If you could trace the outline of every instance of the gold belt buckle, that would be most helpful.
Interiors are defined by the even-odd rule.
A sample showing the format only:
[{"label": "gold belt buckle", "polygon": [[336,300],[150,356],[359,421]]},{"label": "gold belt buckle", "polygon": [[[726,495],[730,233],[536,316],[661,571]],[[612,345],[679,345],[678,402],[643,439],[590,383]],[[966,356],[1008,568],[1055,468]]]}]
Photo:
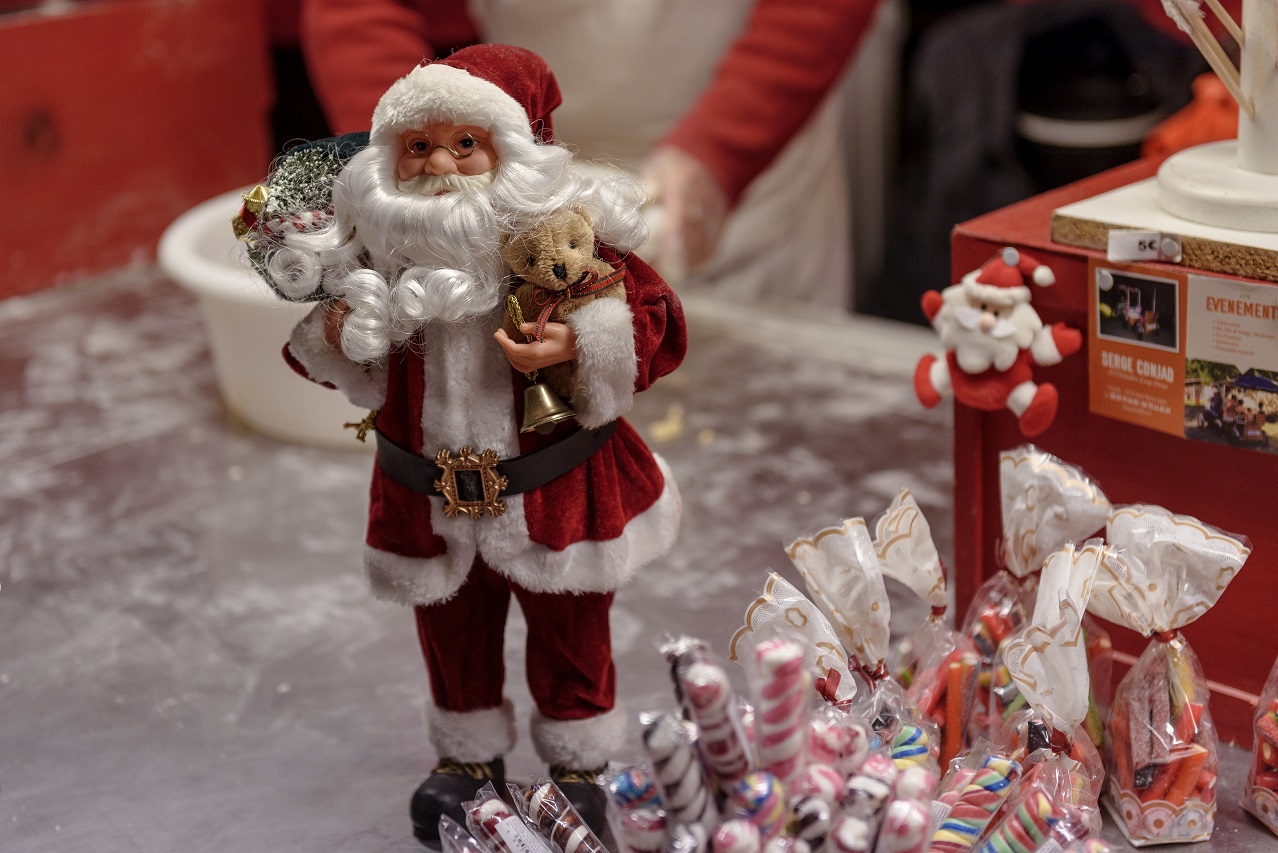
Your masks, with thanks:
[{"label": "gold belt buckle", "polygon": [[[448,449],[439,450],[434,462],[442,471],[441,477],[433,485],[445,498],[444,512],[447,518],[454,518],[459,514],[464,514],[473,519],[479,519],[485,510],[495,517],[502,515],[507,507],[499,495],[508,484],[508,478],[494,470],[499,460],[497,452],[488,448],[477,455],[470,446],[462,446],[455,458]],[[482,498],[464,499],[457,483],[457,472],[472,472],[477,472],[482,491]],[[473,497],[467,493],[466,498]]]}]

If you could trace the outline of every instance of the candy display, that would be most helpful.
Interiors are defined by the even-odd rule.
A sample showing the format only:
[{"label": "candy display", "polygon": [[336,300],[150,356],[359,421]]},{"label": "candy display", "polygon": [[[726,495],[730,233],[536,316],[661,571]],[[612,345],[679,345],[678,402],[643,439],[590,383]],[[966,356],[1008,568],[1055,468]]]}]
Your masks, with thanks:
[{"label": "candy display", "polygon": [[[672,663],[677,690],[698,730],[697,748],[710,774],[719,785],[739,779],[752,769],[752,756],[741,719],[738,699],[727,674],[717,660],[708,654],[701,643],[683,637],[668,644],[663,650]],[[803,675],[803,651],[801,646],[793,644],[798,649],[795,667]]]},{"label": "candy display", "polygon": [[1001,547],[997,554],[1002,569],[979,587],[963,621],[961,632],[973,640],[981,657],[970,737],[985,737],[991,734],[990,714],[996,657],[1001,643],[1028,621],[1037,587],[1035,574],[1049,557],[1070,542],[1082,542],[1105,526],[1111,506],[1103,492],[1083,471],[1029,444],[999,454],[999,474],[1003,533]]},{"label": "candy display", "polygon": [[746,819],[758,829],[761,837],[765,840],[774,836],[780,831],[788,813],[784,787],[781,781],[767,771],[758,771],[726,785],[723,790],[725,801],[723,808],[725,814]]},{"label": "candy display", "polygon": [[499,797],[492,784],[488,783],[480,789],[478,799],[463,804],[468,828],[473,836],[487,847],[490,853],[552,853],[546,841],[526,825],[523,819],[513,811],[511,807]]},{"label": "candy display", "polygon": [[1272,831],[1278,834],[1278,662],[1276,662],[1269,675],[1259,698],[1254,719],[1254,733],[1253,754],[1241,802],[1243,808],[1262,822]]},{"label": "candy display", "polygon": [[868,755],[870,747],[870,733],[865,725],[848,713],[828,705],[813,714],[810,724],[810,732],[808,740],[808,755],[811,762],[831,766],[844,777],[856,771]]},{"label": "candy display", "polygon": [[792,803],[792,824],[789,830],[794,836],[805,841],[814,849],[820,848],[830,831],[835,813],[834,803],[812,796],[803,796]]},{"label": "candy display", "polygon": [[894,795],[899,799],[907,799],[922,803],[930,803],[936,793],[939,783],[938,776],[925,767],[916,765],[903,770],[897,779],[893,787]]},{"label": "candy display", "polygon": [[1212,607],[1248,558],[1251,549],[1246,540],[1209,527],[1196,519],[1153,506],[1139,505],[1115,508],[1107,526],[1107,541],[1119,550],[1120,558],[1100,564],[1089,607],[1097,616],[1121,624],[1151,638],[1151,642],[1117,688],[1109,726],[1109,806],[1127,838],[1136,845],[1206,840],[1212,836],[1216,814],[1217,741],[1208,706],[1209,694],[1198,658],[1178,631]]},{"label": "candy display", "polygon": [[879,853],[922,853],[927,849],[930,818],[928,810],[922,803],[907,799],[898,799],[890,804],[886,810],[875,850]]},{"label": "candy display", "polygon": [[760,853],[762,846],[762,837],[757,827],[750,821],[743,819],[735,819],[726,821],[718,826],[713,835],[712,848],[715,853]]},{"label": "candy display", "polygon": [[1047,840],[1052,825],[1058,820],[1059,814],[1050,797],[1041,791],[1035,790],[1010,813],[993,831],[979,848],[979,853],[1033,853]]},{"label": "candy display", "polygon": [[799,643],[784,637],[777,637],[760,642],[754,654],[756,669],[755,736],[760,767],[779,779],[783,785],[790,785],[801,775],[806,758],[809,721],[810,683],[804,664],[804,651]]},{"label": "candy display", "polygon": [[765,842],[762,853],[812,853],[812,846],[805,840],[791,836],[778,836]]},{"label": "candy display", "polygon": [[604,774],[602,781],[611,802],[615,808],[622,812],[627,812],[643,808],[655,808],[661,806],[660,793],[651,771],[643,765],[630,765]]},{"label": "candy display", "polygon": [[921,727],[907,723],[901,725],[891,741],[891,757],[897,769],[903,770],[923,764],[929,758],[930,740],[926,731]]},{"label": "candy display", "polygon": [[930,850],[934,853],[958,853],[971,849],[985,832],[992,819],[1010,793],[1012,784],[1020,773],[1020,765],[1009,759],[991,755],[958,795],[952,807],[933,835]]},{"label": "candy display", "polygon": [[830,764],[809,764],[799,781],[789,790],[792,798],[803,796],[817,797],[831,803],[837,802],[843,786],[845,777]]},{"label": "candy display", "polygon": [[672,714],[665,714],[650,723],[643,733],[644,744],[662,792],[662,800],[670,819],[677,823],[699,824],[708,828],[715,824],[715,809],[700,763],[693,745],[691,732],[679,718]]},{"label": "candy display", "polygon": [[[672,714],[647,717],[644,740],[652,770],[640,764],[605,777],[618,843],[629,853],[647,853],[658,840],[666,853],[697,853],[706,848],[734,853],[1061,853],[1081,847],[1099,832],[1101,793],[1135,845],[1210,837],[1216,792],[1215,740],[1200,666],[1176,630],[1208,610],[1247,559],[1246,541],[1155,507],[1112,507],[1090,478],[1029,445],[1002,455],[1007,566],[985,590],[998,590],[973,617],[982,628],[965,636],[945,627],[940,608],[912,637],[911,689],[907,692],[889,673],[885,657],[890,615],[884,578],[944,580],[939,568],[908,572],[909,560],[929,561],[934,553],[924,520],[906,491],[871,534],[863,519],[851,519],[792,542],[787,551],[813,600],[774,577],[733,639],[732,654],[744,666],[752,705],[743,704],[705,643],[684,639],[666,650],[674,667],[676,695],[688,719]],[[1154,639],[1115,694],[1106,760],[1093,743],[1104,714],[1111,642],[1087,609]],[[1264,785],[1278,777],[1278,684],[1256,716],[1258,746],[1251,779]],[[998,667],[990,672],[994,740],[969,739],[978,726],[964,723],[965,705],[981,685],[979,671],[990,651]],[[810,653],[811,631],[788,631],[782,621],[802,627],[813,618],[824,618],[843,651]],[[840,693],[841,674],[812,661],[845,661],[857,688]],[[1108,539],[1070,540],[1102,527]],[[793,610],[780,614],[779,594]]]},{"label": "candy display", "polygon": [[778,574],[771,572],[767,577],[762,592],[747,608],[744,625],[737,630],[729,643],[728,652],[729,659],[739,663],[744,661],[748,649],[753,649],[760,640],[781,633],[803,639],[805,646],[805,663],[818,693],[830,703],[849,704],[857,697],[858,681],[852,673],[847,652],[826,615],[806,596]]},{"label": "candy display", "polygon": [[826,849],[834,853],[871,853],[875,844],[877,828],[870,822],[863,818],[844,814],[836,819],[826,842]]},{"label": "candy display", "polygon": [[442,853],[488,853],[487,849],[458,823],[446,814],[440,817],[439,831]]},{"label": "candy display", "polygon": [[516,802],[521,805],[528,822],[550,841],[558,853],[608,853],[598,837],[589,829],[559,788],[552,780],[541,778],[524,790],[513,789],[512,794],[517,796]]},{"label": "candy display", "polygon": [[622,850],[628,853],[662,853],[666,847],[668,822],[664,811],[652,808],[639,808],[623,814],[613,822],[613,834]]},{"label": "candy display", "polygon": [[1104,773],[1103,763],[1083,725],[1091,706],[1091,682],[1082,617],[1102,566],[1108,571],[1121,569],[1121,556],[1098,540],[1090,540],[1077,550],[1069,544],[1048,558],[1042,570],[1033,615],[1028,625],[1005,641],[1000,653],[1014,687],[1027,705],[1008,720],[999,742],[1010,757],[1019,761],[1026,772],[1025,786],[1042,782],[1054,809],[1069,805],[1082,810],[1094,821]]}]

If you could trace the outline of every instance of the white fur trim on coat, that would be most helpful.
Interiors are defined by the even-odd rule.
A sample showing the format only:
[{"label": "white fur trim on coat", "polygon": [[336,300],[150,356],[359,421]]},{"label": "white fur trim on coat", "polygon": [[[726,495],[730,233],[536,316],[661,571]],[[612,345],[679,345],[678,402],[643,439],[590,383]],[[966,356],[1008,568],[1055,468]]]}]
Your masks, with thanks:
[{"label": "white fur trim on coat", "polygon": [[533,139],[528,115],[520,104],[496,84],[455,67],[436,63],[419,66],[394,83],[378,102],[372,117],[372,142],[384,145],[391,143],[400,133],[434,123],[447,123],[457,125],[474,125],[490,130],[500,130],[519,133]]},{"label": "white fur trim on coat", "polygon": [[430,740],[439,758],[449,758],[462,762],[485,762],[504,755],[514,748],[516,737],[513,705],[507,700],[500,707],[467,712],[446,711],[429,704],[426,710],[426,721]]},{"label": "white fur trim on coat", "polygon": [[623,706],[619,705],[611,710],[592,718],[562,721],[548,718],[536,712],[530,722],[531,737],[537,755],[546,763],[570,769],[591,770],[605,765],[623,745],[628,725],[628,714]]},{"label": "white fur trim on coat", "polygon": [[338,350],[328,345],[324,337],[324,317],[328,305],[321,303],[296,324],[289,338],[288,349],[314,380],[331,384],[343,392],[353,405],[371,410],[381,408],[385,399],[387,375],[384,365],[360,365],[350,360]]},{"label": "white fur trim on coat", "polygon": [[[451,598],[463,584],[474,561],[475,548],[472,542],[468,548],[464,542],[450,541],[448,553],[429,560],[407,557],[365,546],[365,571],[372,593],[376,598],[406,605],[435,603]],[[432,506],[432,516],[442,517],[442,511],[437,513]]]},{"label": "white fur trim on coat", "polygon": [[613,421],[627,413],[632,408],[637,367],[632,312],[625,299],[599,298],[578,309],[567,318],[567,324],[576,334],[577,362],[576,378],[578,387],[571,400],[578,421],[585,428],[597,428]]},{"label": "white fur trim on coat", "polygon": [[536,592],[610,592],[625,584],[638,569],[668,552],[677,537],[682,510],[681,498],[669,467],[660,456],[654,456],[664,479],[663,491],[653,505],[632,519],[617,538],[601,541],[579,541],[558,552],[529,540],[521,494],[506,497],[507,511],[499,517],[445,519],[440,498],[430,498],[432,528],[448,541],[448,553],[429,559],[405,557],[366,546],[365,567],[373,593],[378,598],[407,605],[430,604],[449,599],[464,582],[477,549],[491,568],[524,588]]}]

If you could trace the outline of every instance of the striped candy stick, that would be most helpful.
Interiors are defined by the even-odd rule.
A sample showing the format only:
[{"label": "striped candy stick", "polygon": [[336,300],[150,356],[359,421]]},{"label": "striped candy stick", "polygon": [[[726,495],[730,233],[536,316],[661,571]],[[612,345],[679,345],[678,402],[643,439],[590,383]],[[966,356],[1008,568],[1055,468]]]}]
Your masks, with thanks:
[{"label": "striped candy stick", "polygon": [[644,746],[663,794],[662,799],[671,820],[676,823],[701,825],[710,831],[717,821],[717,814],[688,731],[678,717],[672,714],[663,714],[650,724],[643,734]]},{"label": "striped candy stick", "polygon": [[809,723],[809,678],[804,661],[805,651],[801,645],[787,638],[778,637],[760,643],[755,654],[758,682],[756,689],[758,696],[755,718],[759,768],[773,774],[787,787],[794,783],[802,771],[806,754]]},{"label": "striped candy stick", "polygon": [[1020,772],[1020,765],[1009,759],[992,755],[960,794],[953,807],[933,835],[930,850],[934,853],[960,853],[971,849],[984,833],[989,823],[1008,796],[1012,784]]},{"label": "striped candy stick", "polygon": [[891,759],[898,770],[903,770],[923,763],[929,758],[930,738],[925,730],[921,727],[906,723],[901,726],[893,738],[891,749]]},{"label": "striped candy stick", "polygon": [[678,678],[692,718],[699,728],[698,747],[712,775],[721,783],[736,781],[751,770],[751,757],[736,707],[736,696],[730,685],[728,675],[718,663],[709,658],[694,662],[679,673]]},{"label": "striped candy stick", "polygon": [[1059,816],[1048,795],[1041,790],[1035,790],[1006,817],[980,847],[978,853],[1034,853],[1045,841]]}]

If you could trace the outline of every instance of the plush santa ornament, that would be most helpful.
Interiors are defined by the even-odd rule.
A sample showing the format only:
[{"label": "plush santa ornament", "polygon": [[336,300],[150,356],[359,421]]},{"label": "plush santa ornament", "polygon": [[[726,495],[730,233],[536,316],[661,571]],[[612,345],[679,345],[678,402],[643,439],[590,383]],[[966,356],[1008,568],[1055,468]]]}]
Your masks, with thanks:
[{"label": "plush santa ornament", "polygon": [[935,407],[944,395],[952,391],[959,403],[987,412],[1008,408],[1016,415],[1022,434],[1036,436],[1051,426],[1058,406],[1058,393],[1052,384],[1032,381],[1033,365],[1055,365],[1081,348],[1081,333],[1060,323],[1046,328],[1031,304],[1031,290],[1027,282],[1048,287],[1056,281],[1052,270],[1018,249],[1006,248],[988,262],[942,292],[929,291],[922,296],[922,309],[940,336],[945,356],[926,354],[917,365],[914,378],[915,393],[926,408]]}]

